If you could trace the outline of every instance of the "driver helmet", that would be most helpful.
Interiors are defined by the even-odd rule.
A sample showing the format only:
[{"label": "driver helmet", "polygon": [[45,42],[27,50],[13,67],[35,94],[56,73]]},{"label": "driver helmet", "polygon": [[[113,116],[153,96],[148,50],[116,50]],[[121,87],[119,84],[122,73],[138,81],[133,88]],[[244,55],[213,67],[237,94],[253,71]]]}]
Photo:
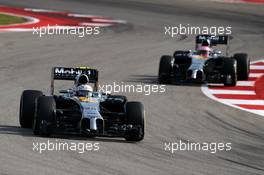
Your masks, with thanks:
[{"label": "driver helmet", "polygon": [[76,89],[76,96],[81,97],[89,97],[90,95],[93,91],[93,89],[90,85],[86,84],[81,84],[83,85],[79,85]]},{"label": "driver helmet", "polygon": [[197,49],[197,50],[200,56],[208,58],[211,52],[211,48],[207,46],[202,46]]},{"label": "driver helmet", "polygon": [[203,40],[201,44],[201,46],[206,46],[210,47],[211,43],[209,39],[205,39],[207,40]]},{"label": "driver helmet", "polygon": [[75,83],[78,87],[80,85],[89,83],[89,79],[87,75],[85,74],[81,74],[77,76],[75,80]]}]

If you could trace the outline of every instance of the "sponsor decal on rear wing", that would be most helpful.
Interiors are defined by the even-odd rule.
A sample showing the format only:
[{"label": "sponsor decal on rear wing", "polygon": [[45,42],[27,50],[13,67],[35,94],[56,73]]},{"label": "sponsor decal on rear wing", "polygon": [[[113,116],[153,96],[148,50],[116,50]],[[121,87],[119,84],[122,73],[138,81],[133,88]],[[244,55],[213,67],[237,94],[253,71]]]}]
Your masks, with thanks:
[{"label": "sponsor decal on rear wing", "polygon": [[196,38],[196,44],[201,44],[203,40],[210,40],[212,45],[216,45],[221,44],[226,45],[228,44],[229,36],[227,35],[219,35],[215,36],[209,35],[197,35]]},{"label": "sponsor decal on rear wing", "polygon": [[52,69],[53,79],[56,80],[75,80],[77,75],[83,74],[87,75],[90,83],[96,83],[98,80],[98,70],[90,68],[91,67],[79,67],[75,68],[59,67],[55,67]]},{"label": "sponsor decal on rear wing", "polygon": [[78,67],[74,68],[64,67],[53,67],[51,73],[51,92],[49,93],[53,94],[54,92],[54,80],[68,80],[75,81],[77,76],[81,74],[83,74],[87,75],[89,79],[89,83],[94,83],[95,85],[95,87],[97,87],[98,81],[98,75],[99,73],[97,69],[94,69],[90,67]]},{"label": "sponsor decal on rear wing", "polygon": [[226,45],[226,56],[230,55],[229,54],[229,35],[219,35],[215,36],[211,35],[197,35],[196,38],[195,49],[197,49],[200,43],[201,45],[204,40],[210,40],[210,46],[222,45]]}]

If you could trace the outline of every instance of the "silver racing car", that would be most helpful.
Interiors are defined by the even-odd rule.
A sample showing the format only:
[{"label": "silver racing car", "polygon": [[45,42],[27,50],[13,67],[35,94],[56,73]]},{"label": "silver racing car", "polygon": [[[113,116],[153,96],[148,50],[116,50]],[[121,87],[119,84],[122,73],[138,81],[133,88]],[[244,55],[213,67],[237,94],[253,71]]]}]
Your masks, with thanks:
[{"label": "silver racing car", "polygon": [[[235,86],[238,80],[247,80],[249,76],[249,71],[250,61],[246,53],[237,53],[232,56],[228,56],[229,44],[228,45],[229,36],[223,35],[219,36],[203,35],[198,35],[196,38],[196,49],[193,51],[175,51],[173,56],[167,55],[162,56],[160,60],[159,69],[159,83],[186,82],[196,82],[200,83],[204,82],[213,83],[222,83],[226,86]],[[220,51],[213,49],[213,47],[220,44],[226,45],[226,54],[227,55],[223,56]]]},{"label": "silver racing car", "polygon": [[[98,70],[87,67],[71,68],[61,67],[56,67],[52,69],[51,91],[49,95],[44,95],[41,91],[33,90],[24,90],[21,96],[19,121],[22,128],[32,128],[35,135],[49,135],[55,133],[72,133],[81,134],[90,137],[98,136],[111,137],[122,137],[129,141],[140,141],[144,138],[145,116],[144,107],[142,103],[134,101],[135,102],[129,102],[125,96],[107,94],[98,91]],[[59,95],[54,95],[54,80],[69,80],[74,81],[74,86],[66,90],[61,90]]]}]

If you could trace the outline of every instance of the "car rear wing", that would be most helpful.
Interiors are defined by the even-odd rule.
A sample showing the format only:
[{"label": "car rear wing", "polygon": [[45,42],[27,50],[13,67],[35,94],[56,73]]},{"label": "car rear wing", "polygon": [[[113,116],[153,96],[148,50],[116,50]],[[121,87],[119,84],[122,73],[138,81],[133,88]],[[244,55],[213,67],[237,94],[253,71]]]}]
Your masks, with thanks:
[{"label": "car rear wing", "polygon": [[211,44],[210,46],[222,45],[226,45],[226,54],[228,57],[229,49],[229,35],[215,35],[217,36],[209,35],[197,35],[196,38],[196,43],[195,48],[197,49],[201,43],[205,40],[210,40],[210,44]]},{"label": "car rear wing", "polygon": [[88,67],[78,67],[74,68],[64,67],[53,67],[51,73],[51,94],[52,96],[54,93],[54,80],[68,80],[75,81],[77,76],[81,74],[83,74],[87,75],[89,79],[89,83],[93,83],[96,91],[98,88],[98,79],[99,71],[96,69],[95,69]]}]

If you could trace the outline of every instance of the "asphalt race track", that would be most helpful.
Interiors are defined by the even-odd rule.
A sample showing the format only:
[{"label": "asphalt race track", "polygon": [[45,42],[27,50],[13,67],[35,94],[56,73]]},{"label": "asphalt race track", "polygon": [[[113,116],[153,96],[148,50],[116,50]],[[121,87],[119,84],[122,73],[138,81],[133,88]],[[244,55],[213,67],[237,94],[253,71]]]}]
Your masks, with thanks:
[{"label": "asphalt race track", "polygon": [[[232,26],[232,36],[231,53],[240,52],[248,52],[252,60],[264,58],[264,6],[251,4],[231,4],[201,1],[165,0],[132,0],[128,1],[118,0],[23,0],[0,0],[0,4],[11,5],[19,7],[26,7],[52,9],[98,15],[125,20],[129,23],[105,30],[100,36],[81,38],[70,36],[47,36],[40,38],[31,32],[11,33],[0,33],[0,108],[1,112],[0,121],[0,174],[4,175],[19,174],[23,175],[34,174],[116,174],[120,175],[133,174],[157,174],[200,175],[206,174],[225,175],[259,175],[264,174],[264,117],[226,106],[210,99],[203,95],[199,86],[183,86],[167,85],[165,93],[146,96],[142,94],[126,94],[130,100],[138,100],[143,102],[146,108],[147,122],[145,139],[139,143],[128,143],[121,139],[96,138],[90,139],[62,136],[58,141],[75,142],[100,142],[100,148],[98,152],[93,151],[82,154],[64,151],[59,152],[47,151],[41,154],[32,150],[32,142],[56,141],[56,138],[42,138],[33,136],[30,130],[20,128],[18,120],[19,106],[19,101],[22,90],[27,89],[40,89],[47,93],[50,83],[50,70],[53,65],[68,66],[89,65],[100,69],[100,83],[122,82],[131,83],[143,83],[156,84],[159,59],[162,54],[172,54],[175,49],[194,49],[194,40],[192,36],[173,38],[164,35],[164,25],[175,26],[181,23],[194,25],[217,26]],[[173,154],[164,150],[164,142],[176,142],[180,140],[187,140],[195,142],[232,142],[232,150],[227,152],[223,151],[214,154],[204,151],[178,151]]]}]

